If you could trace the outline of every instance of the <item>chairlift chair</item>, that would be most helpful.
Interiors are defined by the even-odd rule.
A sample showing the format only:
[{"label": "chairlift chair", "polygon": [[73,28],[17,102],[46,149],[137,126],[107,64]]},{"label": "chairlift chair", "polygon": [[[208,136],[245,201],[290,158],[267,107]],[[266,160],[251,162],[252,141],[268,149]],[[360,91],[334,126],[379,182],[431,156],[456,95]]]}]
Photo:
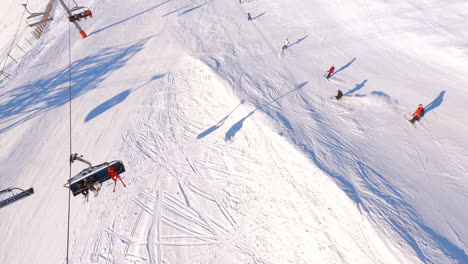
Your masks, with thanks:
[{"label": "chairlift chair", "polygon": [[44,12],[38,13],[31,13],[27,8],[27,4],[22,4],[27,12],[29,13],[29,15],[26,19],[27,25],[30,27],[34,27],[52,20],[54,19],[51,16]]},{"label": "chairlift chair", "polygon": [[86,19],[88,17],[92,18],[93,17],[92,13],[88,7],[82,6],[78,6],[78,5],[75,0],[72,1],[75,3],[75,7],[71,8],[70,11],[72,14],[72,15],[68,17],[68,18],[70,22],[79,21],[84,18]]},{"label": "chairlift chair", "polygon": [[76,153],[71,155],[70,160],[73,163],[76,159],[84,163],[88,164],[88,168],[83,169],[82,171],[73,177],[68,180],[64,187],[69,188],[74,196],[76,196],[88,190],[91,185],[85,184],[85,180],[93,184],[98,183],[102,183],[112,178],[109,172],[109,168],[114,167],[118,174],[125,172],[125,168],[123,162],[117,160],[115,161],[107,162],[94,166],[90,162],[85,160],[80,156]]},{"label": "chairlift chair", "polygon": [[[35,189],[31,188],[27,190],[24,190],[20,188],[11,187],[11,188],[6,189],[0,191],[0,208],[1,208],[24,198],[33,194],[34,194],[34,190]],[[12,196],[6,197],[4,196],[7,195],[9,194]],[[20,191],[20,192],[15,194],[15,191]]]}]

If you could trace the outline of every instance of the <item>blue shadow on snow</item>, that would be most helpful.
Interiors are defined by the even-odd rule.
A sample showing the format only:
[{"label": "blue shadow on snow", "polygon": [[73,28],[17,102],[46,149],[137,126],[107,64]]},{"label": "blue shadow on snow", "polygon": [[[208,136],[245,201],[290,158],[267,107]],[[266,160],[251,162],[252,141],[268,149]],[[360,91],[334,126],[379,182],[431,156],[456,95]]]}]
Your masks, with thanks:
[{"label": "blue shadow on snow", "polygon": [[165,76],[166,76],[167,73],[162,73],[164,74],[160,74],[154,75],[151,79],[151,81],[153,81],[161,78]]},{"label": "blue shadow on snow", "polygon": [[206,1],[205,3],[195,7],[189,9],[179,14],[179,16],[186,14],[202,7],[206,5],[207,3]]},{"label": "blue shadow on snow", "polygon": [[239,106],[245,102],[245,100],[241,100],[241,102],[229,113],[222,119],[216,124],[204,131],[197,136],[197,139],[200,139],[217,130],[220,126],[224,124],[225,120],[228,119],[228,118]]},{"label": "blue shadow on snow", "polygon": [[125,22],[141,15],[159,7],[160,6],[171,1],[172,0],[168,0],[166,1],[161,3],[155,6],[138,13],[122,20],[105,27],[95,31],[88,35],[91,36],[101,32],[112,27]]},{"label": "blue shadow on snow", "polygon": [[150,80],[143,84],[138,87],[134,88],[132,88],[130,92],[133,92],[145,86],[153,81],[161,78],[165,76],[166,76],[167,73],[162,73],[164,74],[158,74],[152,77]]},{"label": "blue shadow on snow", "polygon": [[126,90],[108,100],[95,108],[87,115],[84,121],[85,123],[91,120],[106,111],[125,100],[131,92],[130,90]]},{"label": "blue shadow on snow", "polygon": [[434,109],[439,107],[442,103],[444,99],[444,96],[446,91],[445,90],[441,92],[440,93],[431,103],[429,103],[425,108],[425,114]]},{"label": "blue shadow on snow", "polygon": [[138,87],[122,92],[98,106],[89,113],[86,117],[84,121],[85,123],[93,119],[111,108],[116,105],[124,101],[130,94],[131,93],[145,86],[153,81],[161,78],[165,76],[167,74],[165,73],[163,74],[158,74],[152,77],[150,80],[143,84]]},{"label": "blue shadow on snow", "polygon": [[306,35],[303,37],[298,39],[293,43],[288,46],[291,47],[295,45],[296,45],[304,40],[309,36],[307,35]]},{"label": "blue shadow on snow", "polygon": [[250,112],[250,113],[235,124],[228,130],[225,136],[225,140],[227,141],[232,139],[238,131],[242,128],[243,124],[244,121],[254,113],[257,109],[253,110],[255,111]]},{"label": "blue shadow on snow", "polygon": [[257,107],[256,109],[251,112],[246,116],[240,120],[229,129],[226,133],[225,137],[225,141],[229,141],[230,140],[234,137],[237,132],[239,132],[243,125],[243,122],[249,117],[257,111],[257,110],[269,105],[277,101],[293,92],[298,91],[296,90],[300,89],[305,86],[308,82],[305,82],[298,85],[293,89],[289,91],[275,99],[269,102]]},{"label": "blue shadow on snow", "polygon": [[[424,263],[434,263],[431,259],[426,256],[424,249],[427,245],[426,238],[434,242],[437,246],[445,255],[459,263],[468,263],[468,256],[465,251],[454,244],[431,228],[424,224],[424,220],[420,217],[415,209],[408,203],[404,201],[401,193],[390,184],[381,174],[359,161],[356,162],[359,171],[360,183],[364,189],[363,196],[370,192],[372,197],[376,197],[379,199],[363,199],[360,194],[351,181],[344,176],[335,173],[324,164],[317,156],[315,152],[306,145],[297,141],[295,137],[290,137],[293,143],[307,153],[317,167],[324,172],[333,178],[344,192],[354,201],[373,219],[374,214],[379,222],[383,219],[410,245],[420,260]],[[372,203],[383,203],[384,207],[391,208],[384,212]],[[418,237],[418,231],[425,232],[426,237]],[[409,220],[416,225],[411,226]]]},{"label": "blue shadow on snow", "polygon": [[164,17],[177,12],[181,10],[191,6],[193,4],[188,4],[190,5],[187,5],[183,7],[176,9],[167,13],[161,16]]},{"label": "blue shadow on snow", "polygon": [[352,60],[345,65],[343,66],[332,74],[331,76],[333,76],[339,72],[344,70],[350,66],[356,59],[357,58],[353,58]]},{"label": "blue shadow on snow", "polygon": [[252,21],[253,20],[257,19],[261,17],[267,13],[267,11],[264,12],[254,17],[252,17]]},{"label": "blue shadow on snow", "polygon": [[364,87],[365,83],[366,85],[367,80],[364,80],[362,83],[358,84],[356,84],[354,88],[351,90],[345,93],[344,96],[348,96]]},{"label": "blue shadow on snow", "polygon": [[[64,105],[70,100],[70,94],[72,100],[96,88],[109,76],[115,71],[121,68],[137,53],[143,49],[148,38],[136,42],[120,46],[102,49],[94,54],[78,60],[72,63],[69,71],[68,67],[62,69],[44,76],[32,82],[22,85],[0,94],[0,134],[5,132],[37,116],[57,107]],[[69,87],[69,77],[71,74],[71,95]]]},{"label": "blue shadow on snow", "polygon": [[[384,176],[358,160],[357,164],[360,172],[360,177],[367,187],[372,193],[380,198],[391,208],[384,218],[395,230],[413,249],[421,261],[425,263],[434,263],[431,259],[427,257],[423,250],[427,245],[427,239],[432,240],[444,254],[459,263],[467,263],[468,256],[463,249],[459,248],[444,237],[426,225],[415,209],[407,202],[403,198],[401,193],[393,187],[391,183],[386,180]],[[416,234],[420,231],[426,232],[427,237],[420,237]],[[373,210],[373,205],[367,210]],[[411,222],[416,225],[410,225]]]}]

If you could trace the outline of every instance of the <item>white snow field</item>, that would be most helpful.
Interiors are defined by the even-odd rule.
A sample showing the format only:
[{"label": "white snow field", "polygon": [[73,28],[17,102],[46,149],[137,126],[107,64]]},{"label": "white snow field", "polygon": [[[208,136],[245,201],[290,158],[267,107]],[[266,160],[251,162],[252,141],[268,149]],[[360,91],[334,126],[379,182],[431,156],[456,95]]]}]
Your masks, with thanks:
[{"label": "white snow field", "polygon": [[[0,191],[9,187],[34,188],[35,194],[0,209],[0,264],[40,263],[295,263],[468,263],[468,125],[467,121],[468,53],[468,2],[455,0],[367,0],[347,1],[289,0],[209,0],[89,0],[76,2],[91,9],[94,17],[79,22],[89,37],[82,40],[61,6],[57,5],[47,32],[26,49],[24,39],[33,40],[20,1],[4,0],[0,9],[0,68],[13,76],[0,78]],[[69,190],[62,186],[87,165],[78,161],[69,166],[69,153],[79,153],[94,164],[121,159],[127,168],[121,176],[127,187],[119,183],[114,193],[112,180],[105,183],[97,197],[91,194],[87,203],[81,195],[69,198]],[[424,118],[413,126],[403,119],[421,103],[427,108]],[[47,1],[29,0],[27,5],[35,12],[41,12]],[[328,81],[322,75],[333,64],[337,70]],[[330,99],[340,88],[346,96],[342,101]],[[292,45],[284,51],[280,49],[286,37]],[[17,64],[6,58],[12,47]],[[13,48],[18,42],[25,52]],[[255,19],[248,22],[247,12]]]}]

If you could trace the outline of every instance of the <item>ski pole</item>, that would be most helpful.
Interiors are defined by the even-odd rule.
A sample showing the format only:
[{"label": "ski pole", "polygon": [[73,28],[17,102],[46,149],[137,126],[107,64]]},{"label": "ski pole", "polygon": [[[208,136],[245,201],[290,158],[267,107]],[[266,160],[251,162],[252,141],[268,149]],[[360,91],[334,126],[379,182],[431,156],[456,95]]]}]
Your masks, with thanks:
[{"label": "ski pole", "polygon": [[125,188],[126,186],[122,179],[119,177],[119,179],[122,183]]}]

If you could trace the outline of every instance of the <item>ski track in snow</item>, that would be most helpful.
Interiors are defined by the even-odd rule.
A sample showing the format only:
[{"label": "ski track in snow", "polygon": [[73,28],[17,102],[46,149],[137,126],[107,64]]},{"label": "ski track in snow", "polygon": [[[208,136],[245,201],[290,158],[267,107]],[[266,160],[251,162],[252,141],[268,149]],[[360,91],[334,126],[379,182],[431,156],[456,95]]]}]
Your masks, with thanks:
[{"label": "ski track in snow", "polygon": [[[109,192],[114,183],[106,182],[100,194],[86,202],[79,196],[71,199],[71,263],[463,263],[468,262],[467,249],[466,207],[468,200],[466,126],[462,121],[466,80],[465,17],[468,5],[459,1],[422,3],[415,1],[378,1],[340,2],[339,6],[317,1],[269,2],[253,1],[191,1],[179,0],[131,3],[105,0],[85,3],[94,10],[94,18],[80,22],[90,34],[86,40],[72,39],[72,149],[93,161],[122,159],[128,170],[122,175],[127,187],[118,184],[116,193]],[[56,188],[66,182],[68,146],[68,46],[68,21],[55,18],[44,38],[35,42],[27,54],[12,53],[21,63],[7,63],[6,69],[16,77],[0,83],[0,142],[3,146],[0,185],[34,185],[35,195],[1,211],[0,229],[5,235],[5,243],[0,248],[0,263],[64,262],[66,190]],[[425,117],[413,127],[400,117],[419,102],[429,103]],[[14,34],[13,23],[2,23],[1,50],[2,57],[11,43],[3,34]],[[338,69],[328,81],[321,76],[332,62]],[[6,22],[14,21],[21,13],[1,11]],[[339,101],[328,99],[339,88],[345,93],[345,99]],[[281,43],[288,36],[293,43],[288,50],[280,51]],[[17,37],[22,41],[30,33],[22,28]],[[62,10],[56,7],[53,17],[63,17]],[[246,12],[252,13],[253,21],[246,21]],[[17,10],[17,6],[7,2],[8,9]],[[82,165],[73,164],[73,172]]]}]

